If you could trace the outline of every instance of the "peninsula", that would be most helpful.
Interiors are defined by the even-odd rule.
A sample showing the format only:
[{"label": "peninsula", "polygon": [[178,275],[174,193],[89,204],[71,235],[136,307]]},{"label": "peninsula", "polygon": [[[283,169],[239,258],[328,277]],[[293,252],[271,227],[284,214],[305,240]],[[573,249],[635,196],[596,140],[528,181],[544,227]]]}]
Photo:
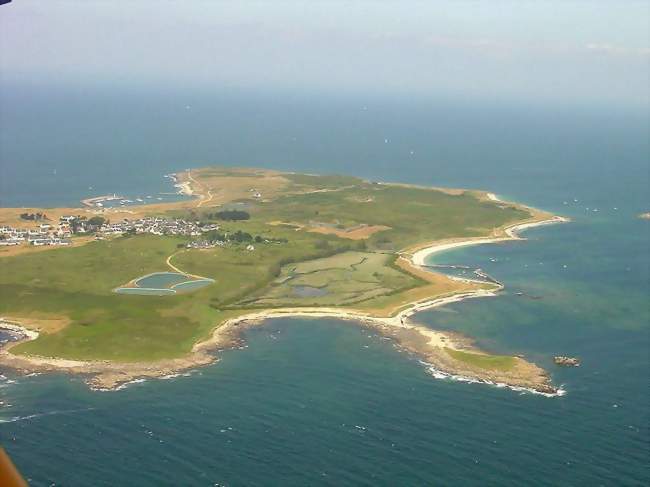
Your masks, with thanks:
[{"label": "peninsula", "polygon": [[390,338],[401,348],[419,357],[435,373],[554,395],[559,392],[543,369],[519,356],[493,355],[477,348],[469,337],[416,323],[415,312],[465,299],[496,295],[504,286],[493,279],[462,278],[439,273],[425,266],[426,255],[456,247],[520,239],[518,232],[531,226],[565,221],[560,217],[519,204],[502,201],[492,194],[479,191],[372,182],[349,176],[325,176],[256,169],[211,167],[184,171],[171,176],[178,189],[190,197],[181,201],[112,207],[100,204],[108,197],[88,198],[80,208],[0,208],[0,327],[20,336],[0,350],[0,365],[26,372],[61,371],[83,374],[92,388],[112,390],[135,379],[167,376],[218,360],[215,351],[240,344],[243,331],[271,317],[338,317]]}]

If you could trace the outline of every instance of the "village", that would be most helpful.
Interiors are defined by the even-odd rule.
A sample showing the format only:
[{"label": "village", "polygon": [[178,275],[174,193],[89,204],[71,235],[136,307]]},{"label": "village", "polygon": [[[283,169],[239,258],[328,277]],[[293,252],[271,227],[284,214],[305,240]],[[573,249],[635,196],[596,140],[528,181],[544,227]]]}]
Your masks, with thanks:
[{"label": "village", "polygon": [[[16,228],[9,226],[0,226],[0,246],[15,246],[23,244],[27,244],[36,246],[55,245],[66,246],[71,244],[72,231],[68,219],[77,217],[62,217],[58,225],[55,226],[49,223],[41,223],[35,228]],[[38,221],[47,219],[46,215],[36,214],[22,214],[21,218],[25,220]]]},{"label": "village", "polygon": [[237,244],[246,244],[246,250],[254,251],[253,243],[286,243],[286,239],[278,239],[256,236],[240,231],[219,233],[220,225],[211,223],[181,219],[170,219],[159,217],[146,217],[132,220],[126,219],[113,223],[100,216],[87,217],[71,215],[60,216],[58,224],[42,222],[44,220],[49,221],[45,215],[34,218],[33,214],[25,214],[21,217],[28,221],[41,222],[32,228],[16,228],[9,226],[0,226],[0,246],[30,245],[35,246],[71,246],[73,236],[94,235],[96,240],[102,240],[123,235],[144,234],[163,236],[203,237],[178,245],[190,249],[206,249],[225,246],[230,243]]},{"label": "village", "polygon": [[[69,215],[60,217],[58,224],[41,222],[34,228],[16,228],[9,226],[0,226],[0,246],[14,246],[23,244],[37,246],[70,246],[73,235],[90,235],[94,233],[96,239],[101,240],[109,236],[116,236],[126,234],[139,234],[146,233],[156,235],[199,236],[205,233],[220,229],[219,225],[188,221],[181,219],[169,219],[157,217],[147,217],[135,220],[125,219],[116,223],[111,223],[102,217],[95,216],[89,219],[84,216]],[[34,220],[31,215],[24,214],[23,220]]]}]

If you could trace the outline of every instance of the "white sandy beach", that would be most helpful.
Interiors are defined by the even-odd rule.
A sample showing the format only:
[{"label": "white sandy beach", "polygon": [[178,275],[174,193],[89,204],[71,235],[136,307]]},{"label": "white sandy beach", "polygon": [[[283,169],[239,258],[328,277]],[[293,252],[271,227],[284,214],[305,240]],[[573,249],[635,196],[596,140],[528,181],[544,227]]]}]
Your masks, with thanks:
[{"label": "white sandy beach", "polygon": [[411,255],[411,261],[414,265],[421,266],[426,265],[427,256],[453,249],[475,245],[504,242],[509,241],[526,240],[519,234],[528,229],[540,226],[568,222],[568,219],[560,216],[555,216],[546,220],[527,223],[516,224],[503,229],[506,236],[500,237],[481,237],[469,239],[444,242],[432,245],[418,250]]}]

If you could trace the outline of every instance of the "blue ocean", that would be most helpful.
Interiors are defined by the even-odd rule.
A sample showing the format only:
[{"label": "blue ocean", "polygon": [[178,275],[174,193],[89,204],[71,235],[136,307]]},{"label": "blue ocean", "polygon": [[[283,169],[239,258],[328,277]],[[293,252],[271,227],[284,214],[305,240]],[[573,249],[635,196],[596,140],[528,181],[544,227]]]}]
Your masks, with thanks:
[{"label": "blue ocean", "polygon": [[[81,198],[113,192],[130,197],[175,191],[163,175],[183,168],[211,165],[252,166],[319,173],[345,173],[377,180],[480,189],[569,217],[572,222],[527,230],[524,241],[459,249],[431,257],[431,263],[478,266],[507,286],[498,297],[469,300],[418,314],[415,320],[433,328],[458,331],[475,338],[480,347],[499,353],[520,353],[547,369],[567,394],[552,398],[486,385],[435,378],[416,358],[396,349],[392,343],[349,323],[328,319],[276,319],[246,334],[246,348],[221,353],[219,362],[177,377],[135,383],[117,392],[91,392],[78,376],[50,375],[21,376],[8,370],[0,370],[0,441],[25,476],[36,486],[284,485],[637,486],[650,484],[650,423],[648,385],[650,362],[650,222],[637,217],[650,209],[649,117],[645,110],[628,107],[532,104],[462,100],[380,99],[231,91],[200,93],[16,85],[0,91],[0,205],[19,207],[77,205]],[[581,357],[579,368],[559,368],[551,360],[555,354]]]}]

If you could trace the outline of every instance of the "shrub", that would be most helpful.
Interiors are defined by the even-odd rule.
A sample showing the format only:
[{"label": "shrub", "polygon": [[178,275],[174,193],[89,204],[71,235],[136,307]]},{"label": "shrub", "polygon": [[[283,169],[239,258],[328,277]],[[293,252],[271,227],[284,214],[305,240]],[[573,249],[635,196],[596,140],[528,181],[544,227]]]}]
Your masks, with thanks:
[{"label": "shrub", "polygon": [[231,221],[246,220],[250,219],[250,215],[248,212],[241,210],[224,210],[222,211],[216,212],[207,216],[211,219],[215,219]]}]

